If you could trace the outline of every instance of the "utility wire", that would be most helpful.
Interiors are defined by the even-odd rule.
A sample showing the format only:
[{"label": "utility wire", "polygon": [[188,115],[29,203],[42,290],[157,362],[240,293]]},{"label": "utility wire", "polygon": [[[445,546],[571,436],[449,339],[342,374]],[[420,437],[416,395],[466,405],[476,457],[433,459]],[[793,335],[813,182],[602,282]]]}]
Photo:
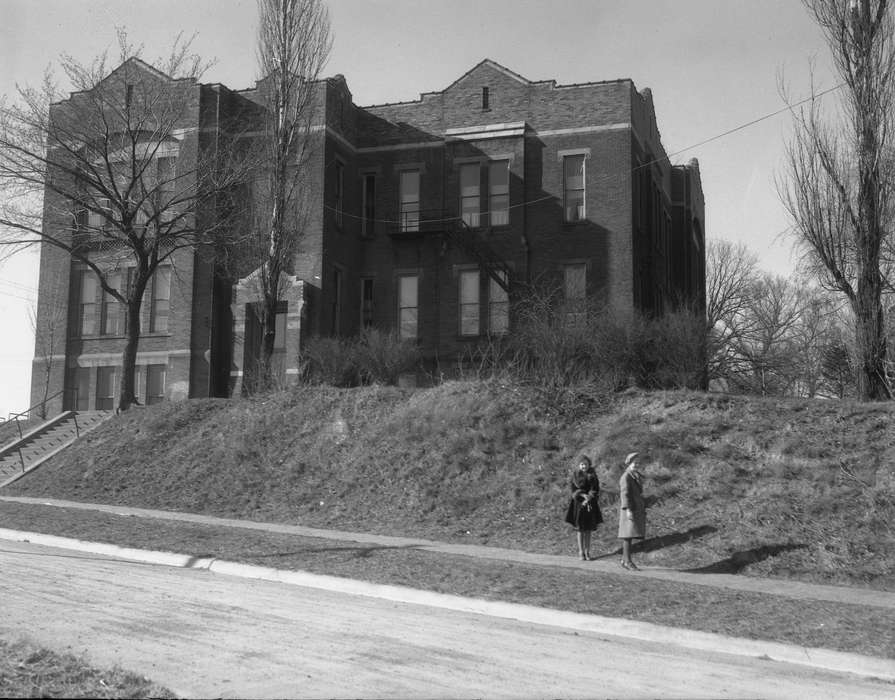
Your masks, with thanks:
[{"label": "utility wire", "polygon": [[[844,82],[818,93],[812,95],[797,102],[739,125],[721,133],[676,151],[661,158],[655,159],[633,167],[630,172],[669,160],[673,157],[697,148],[743,130],[807,103],[820,98],[843,87]],[[375,218],[371,219],[358,215],[324,204],[325,209],[353,219],[365,220],[371,223],[392,224],[402,224],[401,220]],[[512,209],[535,204],[548,200],[556,199],[557,195],[549,195],[511,205],[506,209]],[[437,219],[426,219],[424,223],[442,223],[461,220],[463,216],[453,216]],[[491,211],[479,212],[479,217],[486,217],[490,215]],[[599,180],[609,180],[614,176],[600,175]]]}]

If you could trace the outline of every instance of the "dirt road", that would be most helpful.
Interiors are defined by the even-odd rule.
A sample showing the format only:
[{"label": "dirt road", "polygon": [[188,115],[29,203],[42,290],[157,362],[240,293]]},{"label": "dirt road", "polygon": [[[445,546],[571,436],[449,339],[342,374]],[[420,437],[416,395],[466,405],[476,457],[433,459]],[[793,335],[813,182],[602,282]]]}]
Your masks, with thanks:
[{"label": "dirt road", "polygon": [[895,688],[868,680],[755,659],[685,651],[671,647],[384,600],[226,576],[205,571],[149,565],[21,543],[0,540],[0,633],[6,640],[26,636],[55,650],[82,654],[99,666],[117,665],[142,674],[186,697],[652,697],[879,698]]}]

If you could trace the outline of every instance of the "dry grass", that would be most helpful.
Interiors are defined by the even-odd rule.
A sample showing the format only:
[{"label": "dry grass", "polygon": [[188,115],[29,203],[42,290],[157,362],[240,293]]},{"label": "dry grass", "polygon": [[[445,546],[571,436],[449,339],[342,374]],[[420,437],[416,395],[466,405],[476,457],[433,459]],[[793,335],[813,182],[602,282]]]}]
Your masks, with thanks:
[{"label": "dry grass", "polygon": [[573,538],[563,520],[570,464],[582,450],[595,458],[604,491],[601,501],[608,521],[596,534],[595,545],[603,551],[615,549],[617,464],[634,448],[645,454],[650,535],[640,554],[644,562],[692,570],[719,571],[895,589],[895,405],[768,399],[687,392],[631,392],[610,398],[571,393],[550,397],[518,384],[450,382],[424,391],[374,387],[346,390],[304,387],[253,400],[199,400],[135,410],[112,420],[4,492],[193,512],[559,553],[574,551]]},{"label": "dry grass", "polygon": [[117,668],[109,670],[100,670],[91,666],[83,660],[68,654],[61,655],[36,646],[26,641],[11,643],[0,641],[0,696],[11,698],[175,698],[171,692],[141,677]]}]

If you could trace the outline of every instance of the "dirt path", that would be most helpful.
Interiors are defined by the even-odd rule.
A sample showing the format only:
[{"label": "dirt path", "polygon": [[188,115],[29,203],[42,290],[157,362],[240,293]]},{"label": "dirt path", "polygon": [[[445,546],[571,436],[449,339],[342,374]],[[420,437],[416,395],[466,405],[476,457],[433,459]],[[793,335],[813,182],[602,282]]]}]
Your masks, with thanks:
[{"label": "dirt path", "polygon": [[433,608],[184,569],[135,563],[4,540],[0,545],[1,635],[9,640],[25,635],[55,650],[83,654],[99,666],[118,665],[147,676],[182,695],[196,697],[595,697],[806,697],[879,698],[894,688],[856,677],[810,671],[802,667],[726,655],[690,652],[665,646]]}]

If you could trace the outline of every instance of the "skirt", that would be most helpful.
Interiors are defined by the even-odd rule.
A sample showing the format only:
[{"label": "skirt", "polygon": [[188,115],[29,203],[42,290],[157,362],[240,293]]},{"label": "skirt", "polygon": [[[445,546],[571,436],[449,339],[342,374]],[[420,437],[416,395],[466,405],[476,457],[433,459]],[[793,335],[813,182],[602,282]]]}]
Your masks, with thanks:
[{"label": "skirt", "polygon": [[567,507],[565,517],[565,521],[571,525],[577,530],[586,531],[591,531],[596,529],[599,524],[603,522],[603,517],[598,504],[592,501],[585,507],[578,498],[572,497]]}]

